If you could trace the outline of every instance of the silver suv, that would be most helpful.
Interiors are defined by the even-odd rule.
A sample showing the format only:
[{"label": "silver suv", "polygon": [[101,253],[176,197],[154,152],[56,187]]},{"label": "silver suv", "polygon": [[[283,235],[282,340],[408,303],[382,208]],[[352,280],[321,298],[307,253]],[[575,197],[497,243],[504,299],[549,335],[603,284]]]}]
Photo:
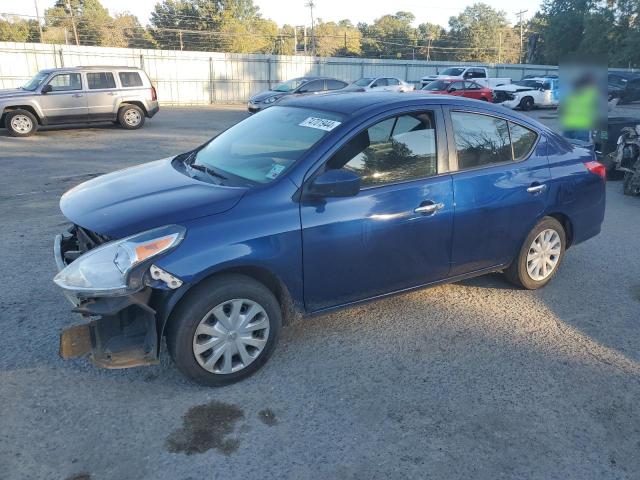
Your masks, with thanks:
[{"label": "silver suv", "polygon": [[38,73],[19,89],[0,90],[0,127],[4,125],[12,136],[29,136],[36,132],[38,126],[79,123],[114,121],[127,129],[137,129],[143,126],[146,117],[151,118],[159,111],[156,90],[143,70],[130,67],[92,66],[88,67],[60,68],[43,70]]}]

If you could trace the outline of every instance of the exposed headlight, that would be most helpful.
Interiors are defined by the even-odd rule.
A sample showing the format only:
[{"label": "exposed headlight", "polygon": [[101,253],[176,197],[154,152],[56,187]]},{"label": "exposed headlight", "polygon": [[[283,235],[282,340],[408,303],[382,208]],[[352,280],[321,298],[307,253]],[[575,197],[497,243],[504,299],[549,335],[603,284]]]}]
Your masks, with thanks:
[{"label": "exposed headlight", "polygon": [[270,104],[275,102],[279,97],[277,96],[273,96],[268,98],[263,102],[266,104]]},{"label": "exposed headlight", "polygon": [[63,289],[85,296],[116,296],[135,292],[143,288],[143,277],[151,259],[176,247],[184,237],[186,229],[178,225],[169,225],[144,232],[122,239],[106,243],[87,252],[60,271],[54,278],[54,282]]}]

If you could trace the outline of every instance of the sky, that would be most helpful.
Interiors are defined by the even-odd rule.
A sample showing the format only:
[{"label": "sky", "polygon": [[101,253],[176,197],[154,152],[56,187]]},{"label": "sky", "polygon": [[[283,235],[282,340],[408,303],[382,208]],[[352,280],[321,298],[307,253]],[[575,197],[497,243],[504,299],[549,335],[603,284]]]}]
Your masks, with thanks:
[{"label": "sky", "polygon": [[[439,24],[446,27],[450,16],[455,16],[477,0],[391,0],[315,0],[314,16],[325,21],[336,21],[347,18],[355,24],[362,22],[372,23],[376,18],[402,10],[412,12],[416,17],[415,25],[427,22]],[[264,17],[274,20],[277,24],[306,25],[310,24],[310,15],[309,8],[305,7],[306,0],[254,0]],[[137,16],[143,25],[147,23],[151,11],[158,0],[101,0],[102,4],[113,14],[128,11]],[[541,0],[482,0],[496,9],[505,11],[512,24],[517,20],[515,13],[519,10],[529,10],[523,15],[529,19],[540,6]],[[0,0],[0,13],[10,13],[35,16],[35,2],[37,1],[41,16],[45,9],[53,5],[56,0]]]}]

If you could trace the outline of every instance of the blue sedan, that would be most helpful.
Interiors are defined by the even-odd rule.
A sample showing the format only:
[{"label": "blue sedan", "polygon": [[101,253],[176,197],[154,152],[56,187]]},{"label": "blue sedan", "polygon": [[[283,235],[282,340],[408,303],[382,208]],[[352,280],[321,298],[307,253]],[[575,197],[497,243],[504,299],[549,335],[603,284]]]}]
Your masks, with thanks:
[{"label": "blue sedan", "polygon": [[99,366],[118,368],[157,363],[163,334],[177,367],[196,382],[213,386],[226,385],[251,375],[265,363],[274,350],[283,324],[293,316],[315,314],[396,293],[500,271],[519,288],[536,289],[545,285],[556,275],[567,249],[600,233],[605,207],[605,173],[591,149],[571,143],[534,120],[483,102],[439,95],[333,93],[325,96],[292,98],[244,120],[193,151],[95,178],[65,193],[59,205],[73,226],[55,239],[55,257],[60,271],[53,280],[89,322],[65,330],[60,337],[63,358],[87,355]]}]

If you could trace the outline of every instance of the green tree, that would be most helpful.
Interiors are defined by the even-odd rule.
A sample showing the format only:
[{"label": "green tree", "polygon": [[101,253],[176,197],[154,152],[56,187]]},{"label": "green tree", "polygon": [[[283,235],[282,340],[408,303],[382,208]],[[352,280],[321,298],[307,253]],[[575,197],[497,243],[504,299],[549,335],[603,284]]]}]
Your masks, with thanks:
[{"label": "green tree", "polygon": [[361,52],[361,32],[356,28],[347,20],[342,20],[338,23],[332,22],[324,22],[319,18],[315,26],[316,46],[317,55],[322,56],[358,56]]},{"label": "green tree", "polygon": [[369,25],[365,23],[358,24],[358,28],[362,35],[362,51],[364,56],[387,57],[397,58],[398,57],[412,57],[418,46],[418,35],[416,29],[412,27],[412,22],[416,19],[412,13],[400,11],[393,15],[385,15],[375,20],[373,24]]},{"label": "green tree", "polygon": [[26,20],[10,16],[4,15],[0,17],[0,41],[15,42],[39,42],[39,32],[37,22],[34,20]]}]

